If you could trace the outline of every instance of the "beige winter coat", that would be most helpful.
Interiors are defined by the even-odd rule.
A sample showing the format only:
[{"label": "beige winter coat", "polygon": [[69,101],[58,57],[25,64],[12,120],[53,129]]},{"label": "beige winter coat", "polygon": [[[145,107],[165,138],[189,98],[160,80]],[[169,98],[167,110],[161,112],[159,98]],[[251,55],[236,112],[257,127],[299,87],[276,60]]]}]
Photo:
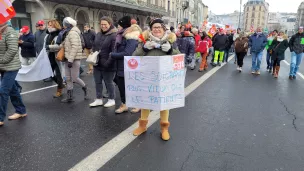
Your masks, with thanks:
[{"label": "beige winter coat", "polygon": [[86,58],[86,56],[83,50],[80,36],[81,34],[80,30],[76,27],[73,27],[69,32],[64,41],[63,44],[65,52],[65,58],[69,61],[67,62],[72,62],[77,59],[81,59]]}]

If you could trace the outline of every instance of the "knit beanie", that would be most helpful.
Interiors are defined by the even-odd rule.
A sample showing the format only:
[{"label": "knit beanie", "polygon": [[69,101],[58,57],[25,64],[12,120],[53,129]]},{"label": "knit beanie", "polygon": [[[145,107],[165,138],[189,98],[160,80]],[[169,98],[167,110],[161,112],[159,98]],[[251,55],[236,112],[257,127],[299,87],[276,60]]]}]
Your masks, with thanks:
[{"label": "knit beanie", "polygon": [[149,25],[151,30],[152,30],[152,26],[157,23],[160,23],[165,31],[166,29],[166,25],[165,27],[164,21],[158,18],[154,19],[151,20]]},{"label": "knit beanie", "polygon": [[67,18],[64,18],[63,22],[63,26],[68,27],[66,28],[75,27],[77,25],[77,21],[76,21],[70,17],[65,17]]},{"label": "knit beanie", "polygon": [[127,28],[131,26],[131,17],[129,16],[126,16],[122,17],[122,18],[118,20],[118,25],[120,25],[123,29]]}]

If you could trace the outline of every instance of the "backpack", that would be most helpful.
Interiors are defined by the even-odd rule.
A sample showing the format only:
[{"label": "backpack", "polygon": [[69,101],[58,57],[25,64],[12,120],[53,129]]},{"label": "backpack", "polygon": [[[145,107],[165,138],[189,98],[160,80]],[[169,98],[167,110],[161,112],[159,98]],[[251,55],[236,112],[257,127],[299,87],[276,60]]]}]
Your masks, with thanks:
[{"label": "backpack", "polygon": [[204,40],[200,40],[198,43],[198,45],[196,49],[196,52],[205,53],[207,53],[209,46],[208,45],[208,41]]}]

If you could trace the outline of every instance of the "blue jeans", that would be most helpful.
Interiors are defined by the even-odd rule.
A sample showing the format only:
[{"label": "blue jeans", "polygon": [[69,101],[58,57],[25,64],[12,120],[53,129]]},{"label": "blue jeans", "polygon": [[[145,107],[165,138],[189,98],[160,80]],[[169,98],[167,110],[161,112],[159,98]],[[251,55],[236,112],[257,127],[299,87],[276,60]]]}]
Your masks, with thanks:
[{"label": "blue jeans", "polygon": [[252,71],[258,71],[260,70],[261,60],[262,62],[263,51],[261,52],[257,52],[259,53],[253,52],[251,53],[252,57]]},{"label": "blue jeans", "polygon": [[224,61],[227,62],[228,62],[229,53],[230,49],[226,50],[224,52]]},{"label": "blue jeans", "polygon": [[295,52],[291,52],[291,59],[290,70],[290,74],[288,75],[292,76],[296,76],[297,73],[302,60],[303,53],[297,54]]},{"label": "blue jeans", "polygon": [[267,64],[267,69],[270,69],[271,70],[273,65],[273,61],[271,60],[271,56],[267,50],[267,53],[266,58],[267,56],[266,60]]},{"label": "blue jeans", "polygon": [[15,79],[17,75],[18,71],[8,71],[6,72],[2,72],[1,75],[0,97],[0,122],[3,122],[6,116],[7,107],[9,98],[11,99],[11,102],[13,105],[17,114],[26,114],[26,109],[24,104],[23,103],[20,93],[20,89],[19,85]]},{"label": "blue jeans", "polygon": [[116,72],[108,72],[99,70],[94,67],[94,70],[93,74],[95,83],[96,93],[96,98],[98,99],[102,99],[103,97],[103,81],[104,81],[106,88],[109,94],[109,99],[115,99],[115,88],[114,79],[116,75]]}]

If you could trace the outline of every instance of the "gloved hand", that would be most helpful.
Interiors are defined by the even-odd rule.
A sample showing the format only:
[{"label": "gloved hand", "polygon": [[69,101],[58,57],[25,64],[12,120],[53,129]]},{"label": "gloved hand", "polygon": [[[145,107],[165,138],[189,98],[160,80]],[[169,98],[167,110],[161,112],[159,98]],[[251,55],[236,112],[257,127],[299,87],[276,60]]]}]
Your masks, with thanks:
[{"label": "gloved hand", "polygon": [[162,51],[167,52],[172,48],[170,43],[169,42],[165,42],[167,43],[161,45],[161,47]]},{"label": "gloved hand", "polygon": [[46,50],[50,50],[50,49],[49,45],[47,45],[45,46]]},{"label": "gloved hand", "polygon": [[73,63],[72,62],[68,62],[68,67],[71,68],[73,67]]},{"label": "gloved hand", "polygon": [[157,47],[158,44],[154,41],[147,41],[144,46],[144,48],[149,49],[147,50],[151,50]]}]

